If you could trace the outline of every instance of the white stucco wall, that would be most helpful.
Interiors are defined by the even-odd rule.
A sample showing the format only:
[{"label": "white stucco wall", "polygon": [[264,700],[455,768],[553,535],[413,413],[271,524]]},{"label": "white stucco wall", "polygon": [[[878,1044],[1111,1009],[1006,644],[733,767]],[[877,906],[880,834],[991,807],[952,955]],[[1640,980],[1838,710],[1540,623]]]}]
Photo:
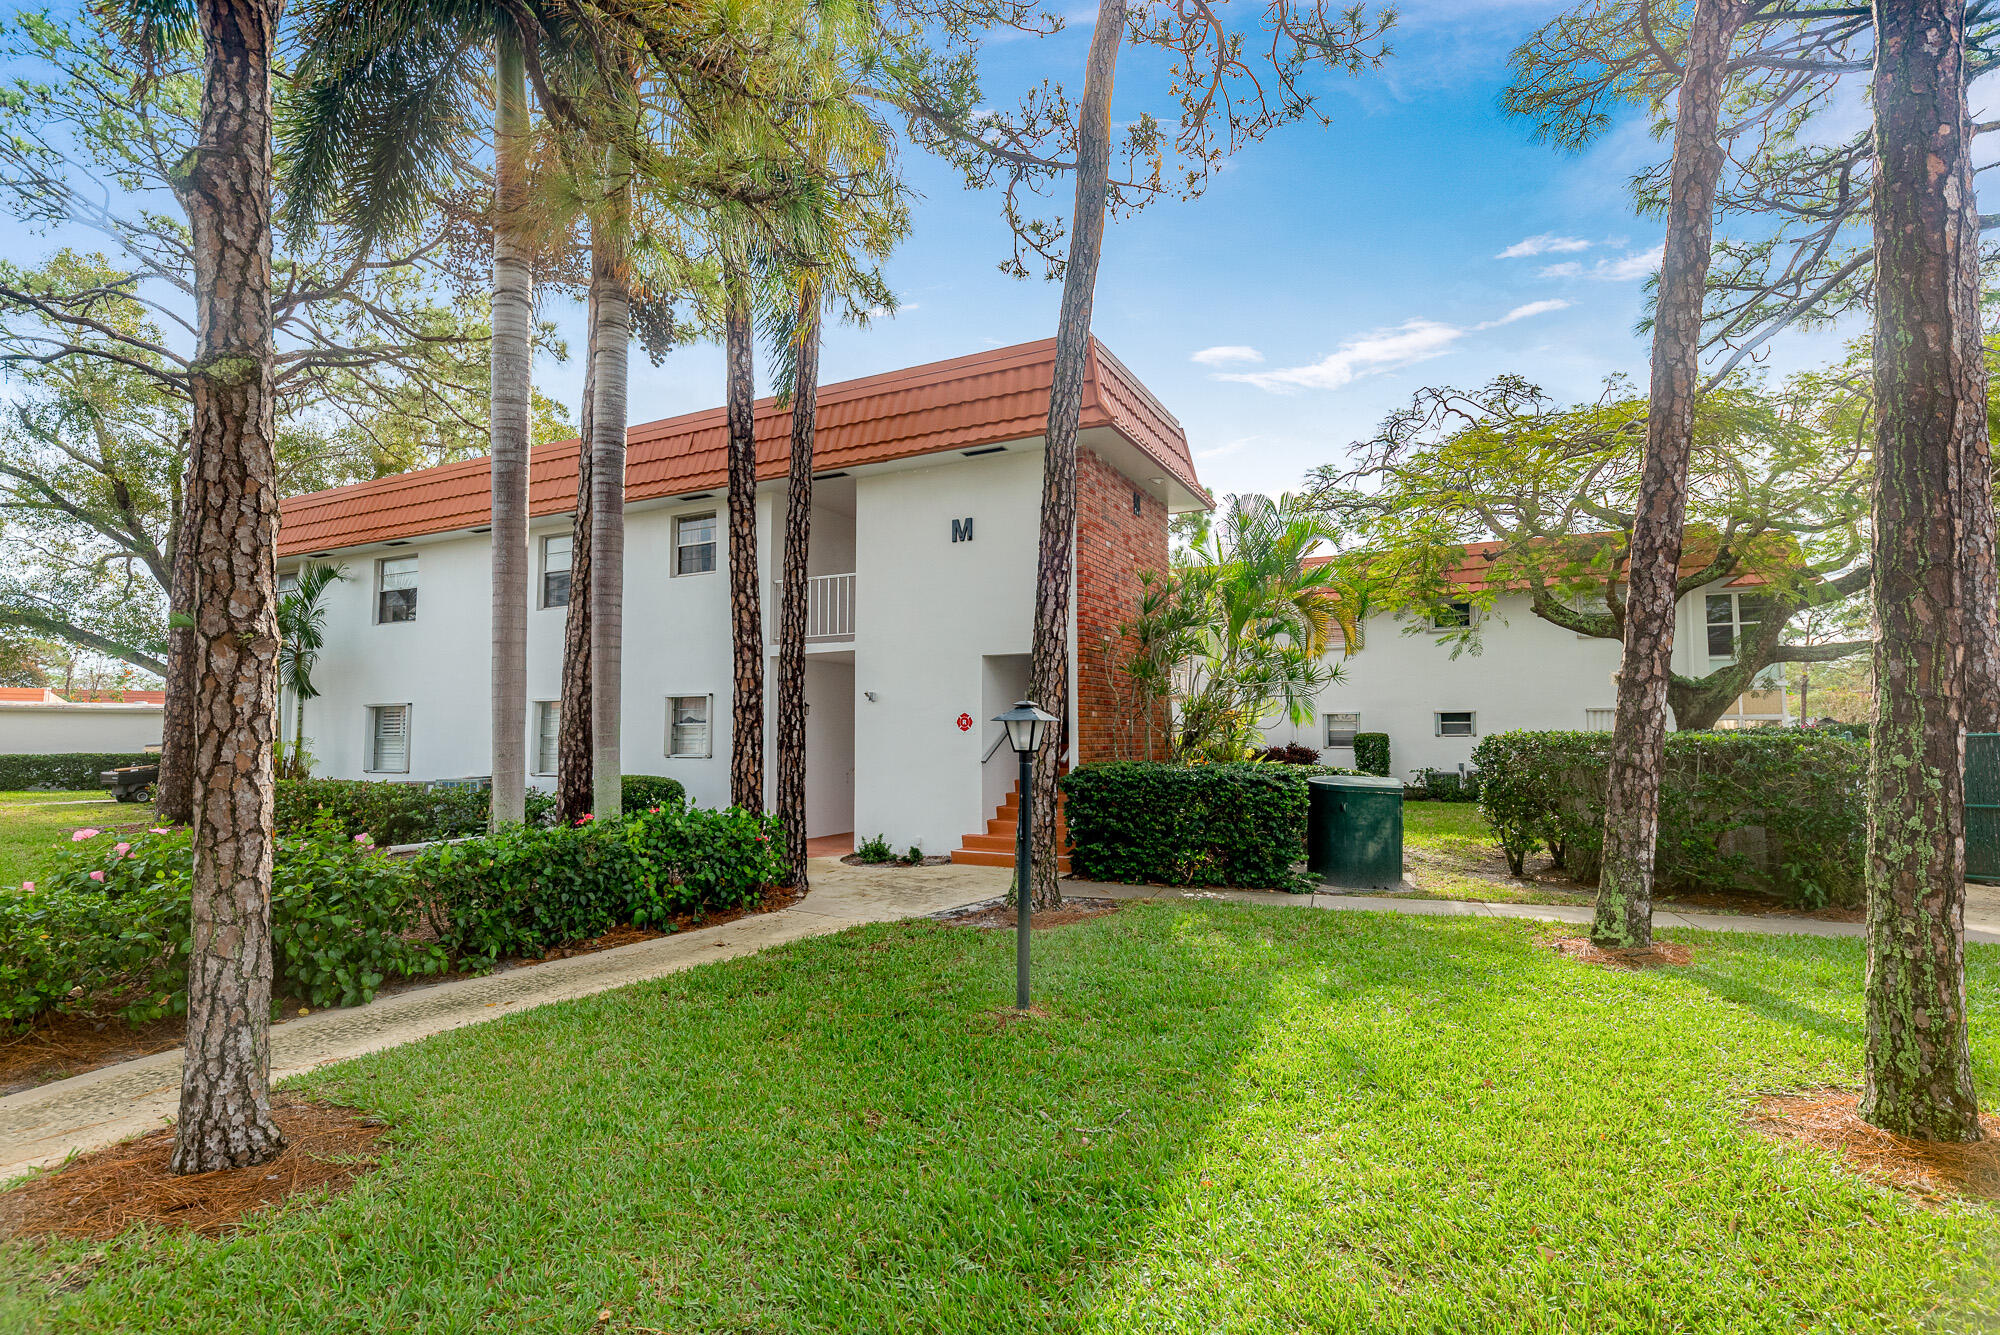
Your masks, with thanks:
[{"label": "white stucco wall", "polygon": [[62,705],[0,703],[0,754],[136,753],[160,746],[163,729],[163,710],[156,704],[96,704]]},{"label": "white stucco wall", "polygon": [[[1454,769],[1468,761],[1481,736],[1516,729],[1582,730],[1588,726],[1590,710],[1614,708],[1621,647],[1616,641],[1578,635],[1534,616],[1527,595],[1500,596],[1482,615],[1477,654],[1469,647],[1453,658],[1449,638],[1426,630],[1408,631],[1413,621],[1386,613],[1369,618],[1360,650],[1350,656],[1330,655],[1345,677],[1319,695],[1313,720],[1301,726],[1279,719],[1265,728],[1272,743],[1297,742],[1324,750],[1323,763],[1349,766],[1352,752],[1325,750],[1324,719],[1328,713],[1358,713],[1360,731],[1389,734],[1391,774],[1404,778],[1423,768]],[[1680,604],[1674,651],[1676,672],[1703,675],[1709,670],[1704,632],[1704,596],[1722,585],[1688,595]],[[1436,712],[1473,710],[1476,732],[1473,737],[1437,736]]]},{"label": "white stucco wall", "polygon": [[[986,657],[1026,654],[1029,644],[1042,452],[1030,441],[1001,454],[875,467],[817,486],[813,570],[856,573],[855,642],[817,645],[808,657],[808,833],[885,834],[895,845],[948,853],[964,834],[982,832],[990,808],[979,761],[990,735]],[[460,534],[332,554],[352,576],[329,590],[326,646],[314,679],[323,694],[307,705],[306,730],[317,773],[336,776],[429,779],[488,774],[490,557],[487,535]],[[671,575],[675,518],[724,510],[721,495],[697,502],[633,506],[627,516],[622,752],[625,771],[675,776],[701,806],[727,804],[731,675],[726,522],[719,522],[716,571]],[[559,699],[564,608],[539,608],[541,537],[569,531],[566,516],[537,520],[532,532],[527,728],[533,765],[534,701]],[[369,705],[411,704],[409,773],[364,776]],[[384,555],[419,557],[418,613],[412,623],[374,624],[375,565]],[[713,755],[699,760],[667,757],[667,698],[679,694],[712,695]],[[759,497],[759,547],[767,636],[776,611],[772,585],[783,513],[783,489],[767,485]],[[952,543],[951,520],[974,519],[973,540]],[[968,731],[955,723],[962,712],[976,720]]]},{"label": "white stucco wall", "polygon": [[[980,760],[992,732],[985,724],[985,656],[1026,654],[1030,645],[1042,451],[1023,447],[1003,453],[857,477],[856,534],[858,599],[856,655],[856,835],[884,834],[898,848],[917,842],[929,853],[949,852],[964,834],[983,832],[988,811]],[[974,519],[972,542],[952,542],[952,520]],[[955,721],[962,712],[974,720],[963,732]]]}]

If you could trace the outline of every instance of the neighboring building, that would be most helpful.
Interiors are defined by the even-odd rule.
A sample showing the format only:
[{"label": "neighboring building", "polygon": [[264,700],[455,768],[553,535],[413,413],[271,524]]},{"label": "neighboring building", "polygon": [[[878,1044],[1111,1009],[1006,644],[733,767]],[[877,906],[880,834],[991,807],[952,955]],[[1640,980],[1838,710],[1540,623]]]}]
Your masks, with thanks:
[{"label": "neighboring building", "polygon": [[[823,387],[819,393],[808,621],[808,835],[875,834],[940,853],[982,826],[1013,785],[1017,765],[990,720],[1025,691],[1053,341],[1042,341]],[[285,500],[280,538],[281,579],[307,561],[341,563],[350,577],[328,590],[326,632],[305,727],[318,774],[419,780],[489,773],[490,520],[488,462],[482,458]],[[630,428],[628,447],[622,753],[625,771],[673,776],[700,805],[727,804],[731,689],[724,411],[717,409]],[[1084,646],[1072,703],[1071,758],[1079,762],[1113,755],[1121,734],[1102,657],[1137,595],[1139,571],[1166,568],[1168,514],[1207,506],[1179,424],[1115,357],[1093,345],[1082,410],[1073,642]],[[534,450],[527,729],[533,782],[552,784],[577,450],[574,440]],[[757,404],[759,584],[773,665],[790,415],[765,399]],[[775,674],[767,677],[767,710],[775,717]]]},{"label": "neighboring building", "polygon": [[72,692],[70,696],[49,688],[0,688],[0,754],[136,753],[159,748],[163,733],[163,691],[140,690]]},{"label": "neighboring building", "polygon": [[[1353,764],[1352,739],[1356,731],[1388,734],[1392,774],[1405,778],[1422,769],[1458,770],[1467,766],[1481,736],[1515,729],[1611,730],[1622,647],[1616,640],[1580,635],[1536,616],[1527,591],[1489,586],[1483,572],[1500,543],[1471,544],[1449,583],[1466,596],[1427,619],[1411,613],[1380,613],[1368,618],[1350,654],[1345,643],[1328,654],[1345,676],[1320,694],[1312,723],[1300,726],[1282,718],[1265,729],[1272,744],[1299,742],[1322,750],[1322,763],[1345,766]],[[1706,586],[1681,598],[1674,642],[1673,671],[1684,676],[1701,676],[1729,662],[1746,625],[1756,625],[1761,579],[1741,576]],[[1758,678],[1770,687],[1739,696],[1718,727],[1792,722],[1780,667],[1774,666]],[[1467,617],[1477,618],[1477,653],[1470,644],[1453,657],[1450,632],[1463,626]],[[1700,568],[1684,560],[1683,573]],[[1477,605],[1490,592],[1490,608]]]}]

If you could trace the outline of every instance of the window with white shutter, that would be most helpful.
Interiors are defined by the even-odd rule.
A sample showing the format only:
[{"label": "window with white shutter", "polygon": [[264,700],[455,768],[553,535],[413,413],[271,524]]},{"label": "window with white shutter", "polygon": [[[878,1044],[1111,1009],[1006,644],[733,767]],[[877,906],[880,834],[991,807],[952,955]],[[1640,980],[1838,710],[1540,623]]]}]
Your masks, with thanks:
[{"label": "window with white shutter", "polygon": [[671,758],[706,758],[712,755],[710,721],[712,697],[707,695],[669,696],[667,754]]},{"label": "window with white shutter", "polygon": [[534,773],[538,775],[553,775],[558,771],[559,751],[560,701],[541,701],[536,703],[537,746]]},{"label": "window with white shutter", "polygon": [[380,773],[405,773],[409,771],[410,708],[408,704],[373,706],[369,708],[370,736],[368,771]]}]

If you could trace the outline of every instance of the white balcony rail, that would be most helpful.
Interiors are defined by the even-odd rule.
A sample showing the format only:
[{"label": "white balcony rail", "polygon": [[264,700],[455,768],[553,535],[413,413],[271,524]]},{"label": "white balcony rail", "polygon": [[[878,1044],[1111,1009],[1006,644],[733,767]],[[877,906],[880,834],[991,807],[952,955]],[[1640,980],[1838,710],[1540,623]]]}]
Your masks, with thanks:
[{"label": "white balcony rail", "polygon": [[854,633],[855,573],[846,573],[808,577],[806,639],[810,641],[820,640],[853,639]]}]

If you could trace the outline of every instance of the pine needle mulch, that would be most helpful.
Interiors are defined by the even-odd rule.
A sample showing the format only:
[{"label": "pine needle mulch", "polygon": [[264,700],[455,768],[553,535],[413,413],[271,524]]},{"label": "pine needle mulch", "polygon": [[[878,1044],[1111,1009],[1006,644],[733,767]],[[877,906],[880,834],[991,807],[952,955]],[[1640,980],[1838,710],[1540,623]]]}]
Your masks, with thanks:
[{"label": "pine needle mulch", "polygon": [[273,1114],[287,1142],[276,1160],[255,1167],[181,1176],[168,1171],[175,1133],[170,1126],[77,1158],[58,1169],[29,1178],[22,1185],[0,1193],[0,1238],[51,1238],[105,1241],[138,1224],[217,1237],[250,1213],[306,1193],[338,1193],[375,1166],[386,1123],[350,1108],[314,1103],[281,1093],[272,1095]]},{"label": "pine needle mulch", "polygon": [[1933,1200],[1954,1196],[2000,1201],[2000,1115],[1987,1114],[1981,1118],[1986,1139],[1968,1144],[1931,1142],[1904,1137],[1864,1122],[1856,1111],[1860,1096],[1856,1091],[1821,1088],[1800,1093],[1765,1097],[1748,1119],[1751,1128],[1773,1139],[1811,1145],[1838,1153],[1863,1174],[1887,1186]]},{"label": "pine needle mulch", "polygon": [[1556,952],[1569,959],[1615,969],[1637,970],[1688,965],[1693,955],[1691,947],[1680,943],[1657,941],[1648,947],[1630,948],[1602,948],[1583,937],[1558,937],[1549,943]]}]

